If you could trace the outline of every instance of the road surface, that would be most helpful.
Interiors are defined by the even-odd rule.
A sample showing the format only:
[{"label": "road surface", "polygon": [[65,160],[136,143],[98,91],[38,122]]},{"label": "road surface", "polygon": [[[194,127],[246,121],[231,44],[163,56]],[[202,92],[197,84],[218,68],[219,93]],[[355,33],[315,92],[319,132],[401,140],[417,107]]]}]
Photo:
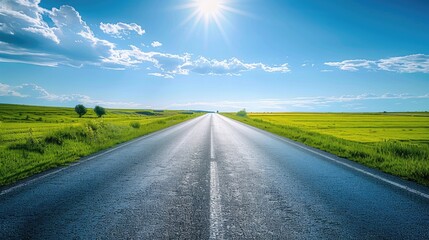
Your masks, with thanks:
[{"label": "road surface", "polygon": [[313,149],[307,150],[304,146],[242,124],[216,114],[207,114],[200,117],[87,158],[72,166],[53,171],[4,190],[0,195],[0,239],[211,239],[423,239],[429,239],[429,201],[427,188],[385,175],[353,163]]}]

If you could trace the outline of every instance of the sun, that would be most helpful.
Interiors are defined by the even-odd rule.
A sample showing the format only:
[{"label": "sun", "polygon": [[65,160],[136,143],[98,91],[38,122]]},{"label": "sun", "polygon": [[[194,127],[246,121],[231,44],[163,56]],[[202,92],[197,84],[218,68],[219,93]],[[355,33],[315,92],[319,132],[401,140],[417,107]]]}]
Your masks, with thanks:
[{"label": "sun", "polygon": [[191,19],[195,19],[195,22],[198,23],[203,20],[207,26],[210,22],[214,22],[219,25],[221,23],[219,22],[225,18],[225,12],[230,10],[226,3],[227,0],[191,0],[191,2],[182,7],[192,9],[192,13],[186,21],[190,21]]},{"label": "sun", "polygon": [[225,24],[231,25],[227,18],[231,14],[242,14],[244,13],[231,6],[235,0],[188,0],[190,1],[180,6],[179,9],[185,9],[190,10],[190,15],[182,22],[182,26],[186,24],[191,23],[191,27],[187,29],[189,29],[191,33],[199,24],[203,24],[205,36],[209,33],[214,25],[217,28],[225,40],[228,41],[226,33],[224,29]]},{"label": "sun", "polygon": [[204,40],[207,41],[210,32],[216,34],[216,32],[221,34],[226,43],[229,44],[229,40],[227,32],[224,30],[227,28],[231,29],[233,25],[228,18],[235,14],[249,16],[248,13],[245,12],[236,8],[238,0],[188,0],[188,2],[178,6],[179,9],[184,9],[189,10],[189,15],[184,20],[181,25],[186,25],[191,22],[191,27],[187,26],[188,32],[190,35],[195,29],[196,31],[198,25],[202,25],[204,32]]},{"label": "sun", "polygon": [[198,6],[198,10],[200,13],[206,17],[216,17],[216,16],[222,9],[222,1],[220,0],[200,0],[196,1],[196,3]]}]

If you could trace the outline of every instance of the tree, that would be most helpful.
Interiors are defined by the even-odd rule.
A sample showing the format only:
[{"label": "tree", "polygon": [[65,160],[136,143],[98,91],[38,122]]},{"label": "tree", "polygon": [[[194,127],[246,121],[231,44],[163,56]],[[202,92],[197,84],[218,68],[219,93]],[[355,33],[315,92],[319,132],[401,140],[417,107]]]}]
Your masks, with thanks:
[{"label": "tree", "polygon": [[99,106],[95,106],[94,111],[97,115],[99,117],[103,117],[101,116],[106,114],[106,111],[103,107]]},{"label": "tree", "polygon": [[81,104],[79,104],[75,106],[75,112],[79,115],[79,119],[80,118],[87,113],[87,110],[85,106]]},{"label": "tree", "polygon": [[245,109],[243,109],[236,113],[237,116],[243,117],[247,117],[247,113]]}]

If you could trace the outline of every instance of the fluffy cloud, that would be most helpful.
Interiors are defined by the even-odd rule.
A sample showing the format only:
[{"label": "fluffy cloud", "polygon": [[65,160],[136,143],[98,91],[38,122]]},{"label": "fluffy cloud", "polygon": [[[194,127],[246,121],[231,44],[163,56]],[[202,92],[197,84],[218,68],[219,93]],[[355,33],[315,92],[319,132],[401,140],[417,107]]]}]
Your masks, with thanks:
[{"label": "fluffy cloud", "polygon": [[170,79],[174,78],[173,76],[169,74],[155,73],[150,73],[147,75],[158,77],[166,78]]},{"label": "fluffy cloud", "polygon": [[204,57],[199,57],[198,59],[189,63],[185,66],[182,67],[189,70],[200,74],[221,75],[238,75],[243,72],[252,70],[256,69],[260,69],[266,72],[280,72],[282,73],[289,72],[288,64],[284,64],[279,66],[268,66],[264,64],[260,63],[244,63],[236,58],[232,58],[228,60],[224,60],[208,59]]},{"label": "fluffy cloud", "polygon": [[143,35],[145,32],[145,30],[141,28],[142,27],[135,23],[130,23],[130,24],[119,22],[115,24],[101,22],[100,25],[100,29],[105,33],[117,38],[123,38],[121,37],[131,34],[129,33],[133,31],[135,32],[139,35]]},{"label": "fluffy cloud", "polygon": [[[190,73],[218,75],[238,75],[243,72],[258,69],[270,73],[275,72],[284,73],[290,71],[287,64],[269,66],[262,63],[245,63],[236,58],[225,60],[210,59],[202,57],[193,60],[191,54],[176,54],[156,52],[144,52],[140,48],[131,45],[128,49],[119,49],[114,43],[96,36],[77,11],[73,7],[65,5],[49,10],[39,6],[40,0],[3,0],[0,6],[0,62],[16,62],[53,67],[61,65],[76,67],[87,65],[93,65],[109,69],[123,70],[127,68],[137,68],[145,64],[150,64],[159,71],[149,75],[168,78],[178,75],[186,75]],[[119,22],[115,24],[107,23],[100,23],[101,30],[116,37],[120,37],[135,32],[140,35],[145,33],[141,27],[134,23],[127,24]],[[154,47],[161,46],[160,42],[154,42],[150,45]],[[50,25],[43,19],[50,19]]]},{"label": "fluffy cloud", "polygon": [[[429,93],[421,95],[413,95],[405,93],[387,93],[383,94],[366,94],[354,95],[332,96],[300,97],[280,99],[260,99],[248,101],[225,101],[203,102],[198,102],[176,103],[157,108],[168,109],[227,109],[236,110],[244,108],[251,109],[260,109],[264,111],[268,109],[277,110],[293,109],[304,110],[309,110],[331,106],[336,104],[350,110],[358,110],[365,106],[369,106],[364,101],[378,101],[399,100],[404,101],[429,100]],[[95,99],[89,96],[81,94],[55,94],[38,85],[31,83],[16,85],[16,86],[0,83],[0,97],[14,97],[23,99],[41,99],[57,103],[66,103],[69,105],[80,103],[90,106],[100,105],[111,108],[137,108],[148,107],[141,103],[118,101],[107,101],[99,99]],[[156,73],[151,73],[151,75],[159,75]],[[167,77],[161,74],[159,77]]]},{"label": "fluffy cloud", "polygon": [[398,57],[394,57],[376,60],[367,60],[363,59],[359,60],[346,60],[339,62],[326,62],[325,65],[336,67],[342,70],[349,71],[356,71],[363,68],[365,69],[389,71],[403,73],[429,73],[429,55],[421,54],[414,54],[412,55],[402,56]]},{"label": "fluffy cloud", "polygon": [[161,72],[156,73],[152,73],[149,75],[160,77],[171,78],[175,75],[187,75],[190,73],[195,73],[203,75],[239,75],[244,72],[258,69],[267,72],[272,73],[274,72],[285,73],[290,71],[288,64],[284,64],[277,66],[270,66],[260,63],[245,63],[236,58],[225,60],[208,59],[204,57],[200,57],[194,60],[190,54],[185,54],[181,55],[155,52],[144,52],[136,46],[130,46],[131,50],[113,50],[110,57],[102,60],[106,63],[121,65],[125,65],[130,67],[138,65],[145,62],[149,62]]},{"label": "fluffy cloud", "polygon": [[285,99],[263,99],[248,101],[228,101],[206,102],[175,103],[165,107],[166,109],[183,108],[193,108],[197,109],[204,108],[208,109],[215,108],[240,110],[244,108],[249,109],[271,109],[275,110],[288,109],[313,109],[321,107],[327,107],[333,104],[344,104],[348,108],[352,107],[353,110],[360,109],[362,101],[379,100],[406,100],[429,99],[429,93],[424,95],[412,95],[404,93],[398,94],[387,93],[382,95],[368,94],[354,95],[332,96],[328,97],[324,96],[314,97],[300,97]]},{"label": "fluffy cloud", "polygon": [[[14,0],[3,0],[0,6],[0,22],[2,23],[0,27],[0,39],[4,39],[1,41],[9,42],[16,41],[16,40],[25,42],[26,35],[30,35],[37,43],[47,39],[57,44],[61,42],[54,33],[54,28],[49,27],[47,23],[43,20],[43,16],[49,13],[49,12],[39,6],[40,0],[22,0],[18,1]],[[13,19],[13,21],[9,20]]]},{"label": "fluffy cloud", "polygon": [[162,72],[172,74],[178,74],[187,75],[188,71],[184,68],[190,64],[190,60],[191,56],[188,54],[181,55],[169,54],[153,52],[150,54],[155,67],[161,70]]},{"label": "fluffy cloud", "polygon": [[17,97],[24,98],[37,99],[41,99],[58,103],[59,102],[66,102],[73,104],[80,103],[91,106],[100,105],[107,107],[114,108],[134,108],[143,107],[144,105],[137,103],[131,102],[111,101],[107,101],[96,99],[91,98],[90,96],[79,94],[66,94],[60,95],[52,93],[40,86],[35,84],[29,83],[13,86],[1,83],[0,84],[0,96]]},{"label": "fluffy cloud", "polygon": [[161,47],[162,45],[163,44],[157,41],[155,41],[151,43],[151,46],[154,47]]},{"label": "fluffy cloud", "polygon": [[281,65],[275,66],[268,66],[261,63],[260,63],[256,65],[258,66],[263,70],[267,72],[274,73],[272,72],[276,72],[283,73],[290,72],[290,70],[287,63]]},{"label": "fluffy cloud", "polygon": [[420,72],[425,73],[429,73],[429,55],[419,54],[410,55],[399,57],[393,57],[379,60],[377,64],[379,69],[389,71],[409,73]]},{"label": "fluffy cloud", "polygon": [[20,86],[14,87],[16,86],[11,86],[6,84],[0,83],[0,96],[4,96],[21,97],[25,97],[27,96],[21,93],[17,91],[22,88]]},{"label": "fluffy cloud", "polygon": [[358,68],[364,68],[368,69],[372,68],[375,63],[374,61],[362,60],[344,60],[346,61],[338,62],[328,62],[324,64],[329,66],[336,67],[337,67],[342,70],[347,71],[356,71],[360,69]]},{"label": "fluffy cloud", "polygon": [[[20,62],[46,66],[55,66],[59,65],[80,66],[84,64],[97,64],[102,58],[110,55],[110,52],[116,45],[105,40],[98,39],[74,8],[69,6],[63,6],[49,10],[44,9],[39,6],[40,1],[36,0],[6,0],[0,7],[0,20],[3,24],[0,30],[0,61]],[[43,19],[43,16],[50,18],[54,26],[50,27]]]},{"label": "fluffy cloud", "polygon": [[185,67],[194,72],[201,74],[210,74],[214,75],[231,74],[238,74],[241,72],[256,68],[252,65],[246,64],[235,58],[227,60],[219,61],[215,59],[211,60],[207,59],[203,57],[201,57]]}]

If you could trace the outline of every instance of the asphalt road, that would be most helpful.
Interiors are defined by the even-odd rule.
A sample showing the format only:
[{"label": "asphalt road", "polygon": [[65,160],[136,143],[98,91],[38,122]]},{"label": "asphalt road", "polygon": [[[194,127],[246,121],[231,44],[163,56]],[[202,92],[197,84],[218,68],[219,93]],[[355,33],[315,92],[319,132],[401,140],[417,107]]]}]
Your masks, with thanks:
[{"label": "asphalt road", "polygon": [[308,150],[303,146],[236,122],[216,114],[207,114],[200,117],[87,158],[72,166],[47,173],[3,191],[0,195],[0,239],[226,239],[429,239],[429,192],[427,188],[395,178],[313,149]]}]

